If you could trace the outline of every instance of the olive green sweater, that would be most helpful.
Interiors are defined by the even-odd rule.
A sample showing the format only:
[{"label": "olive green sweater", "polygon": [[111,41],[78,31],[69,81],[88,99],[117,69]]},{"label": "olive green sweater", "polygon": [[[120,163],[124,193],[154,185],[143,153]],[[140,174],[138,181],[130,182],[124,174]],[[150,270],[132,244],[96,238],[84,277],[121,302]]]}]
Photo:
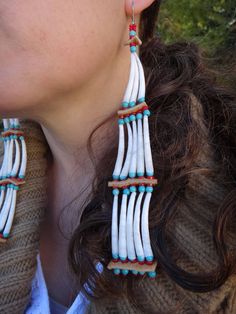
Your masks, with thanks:
[{"label": "olive green sweater", "polygon": [[[37,124],[29,121],[23,121],[22,125],[25,133],[28,156],[28,160],[26,176],[26,182],[18,192],[16,212],[10,238],[6,243],[0,245],[0,314],[23,313],[30,299],[31,285],[36,269],[36,256],[39,250],[39,226],[44,216],[46,200],[47,153],[48,147],[41,129]],[[192,191],[198,191],[198,193],[189,194],[189,199],[194,205],[191,211],[186,207],[180,208],[174,224],[171,230],[174,246],[179,248],[180,257],[178,265],[184,269],[191,272],[207,271],[213,269],[217,266],[217,258],[212,240],[211,229],[214,213],[214,206],[207,206],[211,203],[216,205],[224,198],[224,191],[222,187],[212,180],[199,178],[192,183]],[[156,280],[143,279],[140,284],[144,287],[143,301],[153,306],[153,313],[179,313],[190,314],[199,313],[203,314],[212,313],[236,313],[236,275],[231,275],[222,287],[207,293],[194,293],[184,289],[171,280],[164,271],[160,271]],[[141,313],[132,307],[125,298],[116,302],[107,300],[99,304],[90,303],[89,313]]]}]

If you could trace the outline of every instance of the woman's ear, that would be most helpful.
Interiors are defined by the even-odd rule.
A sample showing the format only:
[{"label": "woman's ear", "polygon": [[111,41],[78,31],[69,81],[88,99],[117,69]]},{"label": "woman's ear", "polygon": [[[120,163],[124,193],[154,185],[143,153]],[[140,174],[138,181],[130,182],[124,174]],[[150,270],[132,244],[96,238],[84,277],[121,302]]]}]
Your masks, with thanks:
[{"label": "woman's ear", "polygon": [[136,15],[140,14],[140,13],[151,5],[154,1],[159,1],[157,0],[125,0],[125,7],[126,13],[128,16],[132,16],[132,2],[134,2],[134,14]]}]

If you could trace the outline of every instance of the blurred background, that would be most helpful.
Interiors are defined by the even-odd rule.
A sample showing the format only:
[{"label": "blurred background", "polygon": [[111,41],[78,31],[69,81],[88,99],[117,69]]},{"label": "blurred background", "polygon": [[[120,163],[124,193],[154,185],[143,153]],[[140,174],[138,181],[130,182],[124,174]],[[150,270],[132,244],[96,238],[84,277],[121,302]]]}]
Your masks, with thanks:
[{"label": "blurred background", "polygon": [[160,12],[158,31],[159,36],[167,43],[186,40],[194,42],[199,45],[206,60],[211,66],[223,73],[222,79],[228,84],[235,88],[236,84],[236,0],[167,0],[163,0]]}]

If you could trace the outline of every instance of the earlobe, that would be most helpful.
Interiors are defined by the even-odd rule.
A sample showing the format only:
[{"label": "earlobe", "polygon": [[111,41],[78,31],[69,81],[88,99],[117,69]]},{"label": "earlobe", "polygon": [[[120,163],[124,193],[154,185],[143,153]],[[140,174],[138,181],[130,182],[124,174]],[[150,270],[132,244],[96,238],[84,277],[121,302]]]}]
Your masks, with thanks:
[{"label": "earlobe", "polygon": [[128,16],[132,16],[132,2],[134,2],[134,11],[135,15],[139,14],[144,10],[150,6],[153,2],[157,1],[159,0],[125,0],[125,7],[126,13]]}]

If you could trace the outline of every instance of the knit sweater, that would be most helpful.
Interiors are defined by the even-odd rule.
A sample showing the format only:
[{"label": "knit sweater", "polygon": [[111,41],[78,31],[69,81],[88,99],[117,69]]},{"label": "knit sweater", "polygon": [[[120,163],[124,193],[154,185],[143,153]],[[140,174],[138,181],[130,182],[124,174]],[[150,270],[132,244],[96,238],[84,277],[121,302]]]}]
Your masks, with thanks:
[{"label": "knit sweater", "polygon": [[[40,223],[44,218],[46,203],[47,154],[48,146],[42,131],[39,125],[30,121],[22,121],[21,125],[25,133],[28,156],[28,160],[26,176],[26,182],[18,191],[15,217],[10,237],[6,243],[0,245],[0,314],[23,313],[30,299],[31,285],[36,269],[36,258],[39,251],[39,233]],[[179,209],[170,232],[173,239],[172,245],[179,248],[180,257],[177,264],[187,271],[192,272],[207,271],[216,268],[218,262],[212,238],[211,229],[214,213],[214,207],[207,204],[215,204],[215,209],[225,195],[225,191],[219,183],[212,180],[199,177],[192,184],[192,191],[198,190],[198,194],[189,192],[189,202],[194,203],[191,212],[187,206],[183,206]],[[160,270],[156,280],[144,279],[139,283],[144,289],[143,301],[153,306],[153,313],[170,313],[189,314],[199,313],[203,314],[224,313],[236,313],[236,275],[231,275],[221,287],[210,292],[204,293],[195,293],[184,289],[171,280],[165,272]],[[140,313],[124,297],[122,299],[116,301],[104,300],[100,302],[91,302],[89,309],[89,314],[98,313]],[[1,156],[3,148],[1,144]]]}]

